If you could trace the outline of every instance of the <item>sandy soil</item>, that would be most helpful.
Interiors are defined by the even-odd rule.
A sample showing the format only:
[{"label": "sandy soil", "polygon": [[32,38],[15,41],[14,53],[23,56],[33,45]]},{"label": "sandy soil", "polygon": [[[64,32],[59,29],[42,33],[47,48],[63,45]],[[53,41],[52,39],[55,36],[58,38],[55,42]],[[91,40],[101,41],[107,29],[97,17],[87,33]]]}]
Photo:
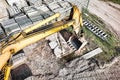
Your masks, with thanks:
[{"label": "sandy soil", "polygon": [[106,24],[110,26],[106,27],[111,30],[112,32],[113,30],[115,34],[116,33],[120,38],[120,5],[108,2],[105,2],[97,0],[91,0],[88,8],[90,12],[94,14],[103,19],[103,22],[104,20]]}]

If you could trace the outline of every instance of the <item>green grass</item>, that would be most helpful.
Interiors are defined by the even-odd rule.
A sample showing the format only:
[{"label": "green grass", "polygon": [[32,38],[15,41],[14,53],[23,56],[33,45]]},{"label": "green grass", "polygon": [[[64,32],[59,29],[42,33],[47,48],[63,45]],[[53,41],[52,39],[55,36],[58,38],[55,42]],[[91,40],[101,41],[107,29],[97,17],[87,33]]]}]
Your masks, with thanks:
[{"label": "green grass", "polygon": [[120,4],[120,0],[102,0],[105,1],[110,1],[115,3]]},{"label": "green grass", "polygon": [[112,33],[107,29],[104,27],[106,26],[102,20],[95,15],[92,14],[87,11],[85,13],[89,16],[87,16],[83,14],[83,18],[88,20],[95,24],[96,26],[97,24],[97,28],[98,27],[108,34],[109,34],[109,36],[107,40],[108,41],[105,41],[101,39],[98,37],[85,27],[83,27],[83,29],[85,33],[86,38],[91,39],[91,41],[92,41],[96,44],[97,44],[98,47],[102,48],[104,52],[101,54],[97,56],[97,58],[107,61],[109,61],[116,53],[115,47],[117,43],[117,39],[118,40],[113,33]]},{"label": "green grass", "polygon": [[97,44],[98,47],[102,48],[104,52],[103,52],[102,56],[100,53],[99,58],[102,59],[103,59],[107,61],[113,56],[115,52],[114,45],[112,45],[108,43],[105,41],[104,41],[98,37],[96,36],[90,31],[85,27],[83,29],[85,33],[85,35],[87,38],[91,38],[89,39],[94,42],[96,44]]}]

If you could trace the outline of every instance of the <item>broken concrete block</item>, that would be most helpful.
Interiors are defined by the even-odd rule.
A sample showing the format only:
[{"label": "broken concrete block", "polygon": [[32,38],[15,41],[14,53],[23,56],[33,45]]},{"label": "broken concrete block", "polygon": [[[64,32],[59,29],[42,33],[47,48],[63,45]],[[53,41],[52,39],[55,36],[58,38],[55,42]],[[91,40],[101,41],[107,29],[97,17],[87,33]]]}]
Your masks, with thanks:
[{"label": "broken concrete block", "polygon": [[15,22],[15,20],[13,19],[9,19],[5,20],[1,22],[2,26],[6,26],[12,24],[16,23]]},{"label": "broken concrete block", "polygon": [[39,7],[36,7],[37,9],[42,11],[45,12],[49,11],[49,10],[46,5],[43,5]]},{"label": "broken concrete block", "polygon": [[56,57],[61,58],[62,51],[60,47],[58,45],[54,50],[54,55],[55,53]]},{"label": "broken concrete block", "polygon": [[12,6],[15,4],[16,4],[16,5],[19,9],[23,7],[27,6],[27,4],[26,0],[6,0],[9,5]]},{"label": "broken concrete block", "polygon": [[56,0],[42,0],[47,4],[49,4],[55,1]]},{"label": "broken concrete block", "polygon": [[34,16],[30,15],[29,14],[29,18],[33,21],[31,22],[35,22],[43,20],[43,17],[40,15],[32,15]]},{"label": "broken concrete block", "polygon": [[71,5],[70,6],[69,2],[62,1],[58,3],[61,5],[59,6],[62,6],[65,10],[65,8],[69,8]]},{"label": "broken concrete block", "polygon": [[82,56],[82,58],[87,59],[91,58],[98,54],[102,53],[104,51],[100,48],[98,48],[88,53],[86,53],[86,54]]},{"label": "broken concrete block", "polygon": [[20,31],[20,28],[17,23],[15,23],[8,25],[4,26],[5,31],[7,34],[8,35],[16,31]]},{"label": "broken concrete block", "polygon": [[42,4],[42,0],[27,0],[31,6],[32,5],[41,6]]},{"label": "broken concrete block", "polygon": [[55,41],[53,41],[49,43],[49,45],[51,48],[52,49],[53,49],[59,44]]},{"label": "broken concrete block", "polygon": [[55,33],[45,38],[48,40],[51,41],[56,41],[56,38],[58,33]]},{"label": "broken concrete block", "polygon": [[54,10],[59,8],[61,7],[57,4],[52,4],[54,5],[48,5],[51,10]]},{"label": "broken concrete block", "polygon": [[23,29],[27,28],[25,27],[32,24],[31,20],[25,15],[17,17],[15,17],[15,19],[16,21],[22,29]]},{"label": "broken concrete block", "polygon": [[19,8],[15,6],[12,6],[8,8],[7,9],[9,13],[9,17],[13,17],[21,13],[20,9]]}]

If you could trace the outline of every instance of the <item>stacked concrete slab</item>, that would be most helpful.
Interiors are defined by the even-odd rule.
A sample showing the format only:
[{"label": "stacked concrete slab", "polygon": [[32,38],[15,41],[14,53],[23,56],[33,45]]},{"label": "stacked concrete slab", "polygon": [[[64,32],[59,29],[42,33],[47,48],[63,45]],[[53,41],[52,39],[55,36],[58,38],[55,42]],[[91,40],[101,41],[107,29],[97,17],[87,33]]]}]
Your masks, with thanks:
[{"label": "stacked concrete slab", "polygon": [[[1,22],[0,23],[3,25],[1,25],[4,29],[5,27],[5,29],[6,34],[10,35],[8,34],[15,32],[13,31],[23,30],[28,27],[32,24],[37,23],[35,22],[41,21],[51,16],[51,15],[55,15],[54,14],[59,12],[60,14],[61,12],[61,16],[58,19],[51,21],[54,22],[57,20],[59,21],[70,15],[70,13],[72,6],[69,2],[59,0],[55,1],[50,0],[52,1],[48,2],[50,1],[47,2],[47,0],[41,1],[43,0],[28,0],[29,3],[32,3],[28,6],[27,4],[25,7],[25,4],[22,8],[16,3],[13,2],[15,1],[9,2],[14,5],[12,5],[7,9],[9,14],[10,19],[5,20]],[[42,4],[36,5],[36,4],[38,2]]]}]

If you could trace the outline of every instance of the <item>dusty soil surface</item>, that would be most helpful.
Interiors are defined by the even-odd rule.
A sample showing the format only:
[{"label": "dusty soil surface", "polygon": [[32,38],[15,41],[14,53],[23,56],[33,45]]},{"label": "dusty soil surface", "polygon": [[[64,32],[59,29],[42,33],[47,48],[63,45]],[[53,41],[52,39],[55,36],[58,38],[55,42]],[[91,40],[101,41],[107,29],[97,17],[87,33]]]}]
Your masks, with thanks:
[{"label": "dusty soil surface", "polygon": [[[117,58],[117,60],[113,61],[112,65],[110,64],[109,64],[104,67],[101,68],[97,63],[98,62],[94,59],[88,60],[84,60],[79,57],[70,61],[56,59],[55,56],[52,51],[48,45],[48,43],[46,40],[42,40],[24,49],[25,52],[28,57],[27,61],[25,62],[26,66],[27,67],[21,70],[22,72],[19,72],[15,75],[17,75],[16,79],[13,80],[111,80],[116,80],[120,79],[119,74],[120,76],[120,71],[119,69],[115,69],[118,68],[120,65],[120,61],[119,63],[120,58]],[[22,75],[27,75],[27,77],[24,76],[20,77]],[[106,66],[109,66],[109,67],[106,68]],[[28,68],[29,68],[29,70],[25,69]],[[20,70],[16,70],[19,71],[21,71]],[[19,74],[21,75],[18,75]]]},{"label": "dusty soil surface", "polygon": [[[28,58],[26,62],[25,62],[28,66],[30,69],[32,73],[33,74],[24,80],[75,80],[79,79],[79,77],[80,73],[84,72],[85,70],[86,72],[90,70],[96,66],[95,64],[89,64],[88,66],[89,61],[83,60],[82,60],[79,58],[73,60],[68,62],[65,61],[67,60],[62,60],[56,59],[53,53],[48,45],[47,41],[45,40],[43,40],[39,42],[24,49],[26,53],[27,56],[28,54]],[[31,49],[32,51],[29,50]],[[87,74],[89,73],[85,73]]]},{"label": "dusty soil surface", "polygon": [[105,2],[98,0],[90,0],[90,3],[88,8],[90,12],[96,15],[102,19],[103,19],[104,22],[108,25],[107,28],[116,34],[120,37],[120,5],[109,2]]}]

